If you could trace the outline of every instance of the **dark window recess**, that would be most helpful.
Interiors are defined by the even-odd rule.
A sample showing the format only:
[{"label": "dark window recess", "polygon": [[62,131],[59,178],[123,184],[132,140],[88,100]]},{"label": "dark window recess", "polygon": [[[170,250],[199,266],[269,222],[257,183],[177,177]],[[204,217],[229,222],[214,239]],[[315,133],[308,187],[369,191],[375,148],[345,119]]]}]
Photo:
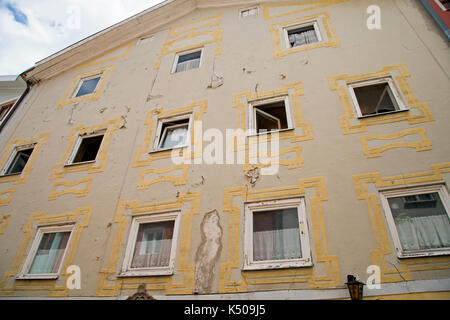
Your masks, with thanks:
[{"label": "dark window recess", "polygon": [[258,133],[268,131],[284,129],[288,128],[285,104],[283,100],[278,102],[272,103],[264,105],[255,106],[256,124],[256,129]]},{"label": "dark window recess", "polygon": [[309,26],[286,31],[288,32],[288,37],[291,47],[294,47],[318,42],[318,38],[315,29],[313,25]]},{"label": "dark window recess", "polygon": [[83,80],[83,81],[76,95],[76,97],[77,97],[93,93],[95,90],[100,79],[100,77],[98,77],[93,79],[87,80]]},{"label": "dark window recess", "polygon": [[18,151],[11,164],[5,174],[17,174],[22,172],[27,163],[29,158],[33,152],[33,148],[32,148],[24,150]]},{"label": "dark window recess", "polygon": [[450,0],[439,0],[442,5],[448,10],[450,10]]},{"label": "dark window recess", "polygon": [[82,139],[82,141],[74,158],[72,163],[77,163],[95,160],[101,144],[102,143],[103,135],[99,135],[101,136],[90,137]]},{"label": "dark window recess", "polygon": [[399,107],[393,95],[388,83],[379,84],[359,87],[353,88],[354,92],[356,96],[361,113],[363,116],[381,114],[394,111],[399,110]]}]

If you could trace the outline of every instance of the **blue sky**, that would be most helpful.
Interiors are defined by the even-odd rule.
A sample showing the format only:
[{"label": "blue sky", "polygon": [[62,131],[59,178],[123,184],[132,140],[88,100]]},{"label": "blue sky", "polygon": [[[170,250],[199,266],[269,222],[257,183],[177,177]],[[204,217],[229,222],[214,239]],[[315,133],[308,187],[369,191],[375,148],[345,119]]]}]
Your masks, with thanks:
[{"label": "blue sky", "polygon": [[33,66],[37,62],[66,47],[97,32],[161,2],[163,0],[0,0],[0,75],[16,75]]}]

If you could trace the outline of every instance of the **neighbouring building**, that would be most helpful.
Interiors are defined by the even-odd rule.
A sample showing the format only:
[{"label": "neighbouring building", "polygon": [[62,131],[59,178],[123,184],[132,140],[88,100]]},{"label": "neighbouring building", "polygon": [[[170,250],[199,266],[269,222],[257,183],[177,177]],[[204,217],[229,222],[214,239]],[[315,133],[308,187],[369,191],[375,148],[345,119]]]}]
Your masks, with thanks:
[{"label": "neighbouring building", "polygon": [[15,111],[15,108],[13,108],[15,104],[20,98],[25,92],[27,90],[27,86],[24,80],[20,76],[14,75],[2,75],[0,78],[0,135],[9,120],[13,115]]},{"label": "neighbouring building", "polygon": [[302,1],[168,0],[51,55],[20,75],[29,86],[0,137],[0,297],[98,298],[123,299],[147,294],[157,299],[348,299],[347,276],[352,275],[366,283],[363,299],[450,299],[450,203],[448,191],[450,180],[450,80],[450,57],[448,35],[429,10],[448,22],[448,1],[333,0]]}]

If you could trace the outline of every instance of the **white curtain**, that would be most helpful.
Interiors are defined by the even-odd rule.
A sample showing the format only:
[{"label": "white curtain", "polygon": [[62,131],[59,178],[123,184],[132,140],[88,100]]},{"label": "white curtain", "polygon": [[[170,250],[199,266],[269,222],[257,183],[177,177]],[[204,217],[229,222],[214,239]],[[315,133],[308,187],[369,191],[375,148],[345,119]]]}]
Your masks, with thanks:
[{"label": "white curtain", "polygon": [[449,218],[445,215],[430,215],[432,216],[412,217],[404,218],[395,220],[399,237],[404,250],[409,251],[414,250],[433,249],[437,248],[450,247],[450,223]]},{"label": "white curtain", "polygon": [[177,63],[176,72],[186,71],[191,69],[198,68],[200,64],[200,58],[196,59],[188,60],[186,61]]},{"label": "white curtain", "polygon": [[302,258],[301,257],[300,236],[298,228],[293,228],[289,229],[283,229],[254,232],[253,243],[253,261],[277,260]]},{"label": "white curtain", "polygon": [[[132,263],[131,268],[139,268],[162,267],[169,265],[170,255],[172,243],[173,226],[170,230],[167,228],[155,227],[157,228],[148,228],[139,230]],[[164,229],[159,236],[158,232],[160,231],[155,229]]]},{"label": "white curtain", "polygon": [[289,41],[293,47],[318,42],[318,39],[315,30],[308,30],[298,33],[294,33],[289,35]]}]

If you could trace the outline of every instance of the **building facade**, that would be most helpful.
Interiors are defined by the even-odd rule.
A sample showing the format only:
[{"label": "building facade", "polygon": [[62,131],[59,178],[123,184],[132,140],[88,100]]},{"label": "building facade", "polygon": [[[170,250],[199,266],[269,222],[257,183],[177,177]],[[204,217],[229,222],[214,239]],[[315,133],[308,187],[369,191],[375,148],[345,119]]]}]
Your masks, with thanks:
[{"label": "building facade", "polygon": [[155,299],[348,299],[347,275],[354,275],[365,283],[365,299],[450,299],[450,205],[447,185],[450,181],[449,107],[449,53],[447,37],[419,1],[330,0],[326,1],[218,1],[168,0],[42,60],[21,75],[31,87],[0,139],[0,297],[102,298],[123,299],[135,294],[141,284]]}]

